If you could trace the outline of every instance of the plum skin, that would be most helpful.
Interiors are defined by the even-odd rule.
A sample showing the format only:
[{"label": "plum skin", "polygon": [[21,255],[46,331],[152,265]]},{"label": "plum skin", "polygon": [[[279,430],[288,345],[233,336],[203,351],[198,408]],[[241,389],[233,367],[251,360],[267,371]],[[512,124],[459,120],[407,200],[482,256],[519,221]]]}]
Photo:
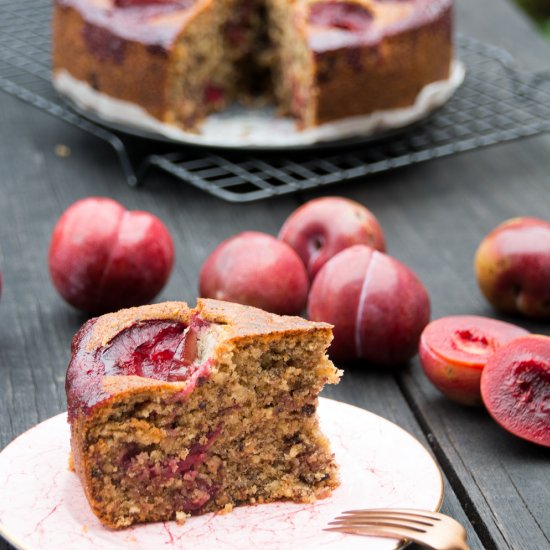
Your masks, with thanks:
[{"label": "plum skin", "polygon": [[296,315],[301,313],[305,305],[309,286],[308,278],[304,265],[293,249],[271,235],[259,232],[250,231],[240,233],[222,242],[208,257],[201,268],[199,279],[199,290],[201,297],[212,298],[233,302],[260,308],[281,315]]},{"label": "plum skin", "polygon": [[312,285],[308,302],[308,317],[315,321],[323,321],[333,324],[334,340],[328,352],[333,359],[343,361],[362,359],[375,364],[391,366],[403,364],[416,354],[420,335],[430,318],[430,300],[425,287],[412,270],[394,258],[364,245],[355,245],[342,251],[327,262],[319,272]]},{"label": "plum skin", "polygon": [[419,348],[419,356],[421,364],[425,373],[434,386],[438,388],[446,397],[457,403],[470,406],[478,406],[482,404],[479,386],[480,388],[481,367],[472,365],[457,365],[450,362],[444,362],[441,356],[437,355],[434,351],[421,345]]},{"label": "plum skin", "polygon": [[550,222],[536,218],[520,217],[505,221],[490,232],[481,242],[476,252],[474,264],[476,277],[480,288],[487,300],[497,309],[510,314],[519,314],[536,319],[550,319]]},{"label": "plum skin", "polygon": [[499,425],[512,434],[526,440],[550,448],[550,337],[542,335],[530,335],[512,341],[495,352],[488,361],[481,375],[481,395],[488,412]]},{"label": "plum skin", "polygon": [[[462,405],[473,406],[482,405],[480,386],[481,374],[487,360],[499,347],[516,338],[529,334],[527,330],[509,323],[479,316],[449,316],[432,321],[424,330],[420,338],[419,357],[422,368],[432,384],[448,398]],[[449,347],[445,350],[440,336],[444,333]]]},{"label": "plum skin", "polygon": [[116,201],[102,197],[90,197],[76,202],[65,211],[56,224],[52,235],[48,258],[50,273],[54,286],[65,300],[74,307],[87,312],[102,313],[144,304],[153,299],[165,285],[173,268],[174,258],[174,247],[172,238],[167,228],[156,216],[144,211],[128,211]]},{"label": "plum skin", "polygon": [[280,230],[278,238],[292,247],[303,260],[311,281],[327,261],[339,252],[356,244],[365,244],[385,253],[386,247],[383,231],[377,219],[366,207],[355,201],[340,197],[323,197],[309,201],[294,211],[287,219]]}]

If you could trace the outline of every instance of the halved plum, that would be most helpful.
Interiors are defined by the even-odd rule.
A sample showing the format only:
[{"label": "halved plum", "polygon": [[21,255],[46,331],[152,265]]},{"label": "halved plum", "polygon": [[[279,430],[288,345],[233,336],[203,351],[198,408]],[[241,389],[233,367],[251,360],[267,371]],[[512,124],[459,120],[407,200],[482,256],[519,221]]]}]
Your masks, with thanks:
[{"label": "halved plum", "polygon": [[530,335],[515,340],[497,350],[488,360],[481,377],[481,396],[490,415],[505,429],[516,436],[537,444],[550,447],[550,337],[541,335]]},{"label": "halved plum", "polygon": [[527,330],[509,323],[479,316],[449,316],[431,322],[424,330],[420,338],[419,353],[421,364],[428,378],[444,395],[456,402],[472,406],[481,404],[480,381],[482,371],[488,359],[498,348],[514,339],[529,334]]}]

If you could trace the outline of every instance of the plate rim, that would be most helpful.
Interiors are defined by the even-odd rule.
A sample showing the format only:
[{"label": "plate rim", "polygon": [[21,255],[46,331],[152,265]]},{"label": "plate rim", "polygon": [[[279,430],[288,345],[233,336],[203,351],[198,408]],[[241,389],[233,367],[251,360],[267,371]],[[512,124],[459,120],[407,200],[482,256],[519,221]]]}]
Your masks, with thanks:
[{"label": "plate rim", "polygon": [[[433,510],[428,510],[435,512],[439,511],[444,499],[444,482],[442,470],[436,460],[426,446],[413,435],[401,426],[379,415],[361,407],[345,402],[339,400],[326,397],[319,397],[319,401],[325,402],[330,401],[340,406],[344,406],[359,412],[361,414],[367,414],[373,416],[384,424],[389,424],[392,429],[396,429],[420,448],[432,464],[437,475],[438,489],[439,499]],[[54,420],[64,418],[66,422],[67,412],[64,411],[46,419],[34,425],[24,432],[20,434],[11,441],[0,452],[0,458],[3,453],[17,443],[19,439],[28,435],[32,431],[46,423]],[[0,537],[2,537],[17,550],[34,550],[34,547],[27,546],[14,535],[9,533],[8,527],[0,520]],[[398,541],[394,550],[401,550],[410,544],[408,542]]]}]

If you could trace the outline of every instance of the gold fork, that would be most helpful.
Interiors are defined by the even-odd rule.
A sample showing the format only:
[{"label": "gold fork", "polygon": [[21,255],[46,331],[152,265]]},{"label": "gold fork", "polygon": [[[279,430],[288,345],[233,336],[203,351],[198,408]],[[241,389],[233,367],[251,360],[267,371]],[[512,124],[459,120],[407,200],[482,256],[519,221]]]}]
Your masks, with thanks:
[{"label": "gold fork", "polygon": [[324,530],[329,531],[335,531],[363,535],[370,535],[409,540],[434,550],[470,550],[466,540],[466,532],[463,526],[455,520],[441,513],[410,509],[366,509],[345,511],[328,525],[332,526]]}]

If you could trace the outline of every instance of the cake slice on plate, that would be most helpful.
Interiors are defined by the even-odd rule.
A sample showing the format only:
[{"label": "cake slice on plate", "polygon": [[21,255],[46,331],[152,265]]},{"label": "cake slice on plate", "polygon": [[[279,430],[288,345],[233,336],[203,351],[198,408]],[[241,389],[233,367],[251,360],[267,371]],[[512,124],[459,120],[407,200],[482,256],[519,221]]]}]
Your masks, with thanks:
[{"label": "cake slice on plate", "polygon": [[187,515],[230,510],[235,506],[284,500],[310,502],[327,496],[338,485],[337,468],[327,440],[320,431],[316,411],[319,393],[326,383],[337,383],[341,374],[325,355],[332,337],[330,324],[313,323],[297,317],[280,317],[254,308],[212,300],[200,300],[197,307],[190,310],[185,303],[173,302],[124,310],[88,321],[74,337],[66,384],[73,462],[91,507],[103,524],[116,529],[142,522],[181,520]]}]

